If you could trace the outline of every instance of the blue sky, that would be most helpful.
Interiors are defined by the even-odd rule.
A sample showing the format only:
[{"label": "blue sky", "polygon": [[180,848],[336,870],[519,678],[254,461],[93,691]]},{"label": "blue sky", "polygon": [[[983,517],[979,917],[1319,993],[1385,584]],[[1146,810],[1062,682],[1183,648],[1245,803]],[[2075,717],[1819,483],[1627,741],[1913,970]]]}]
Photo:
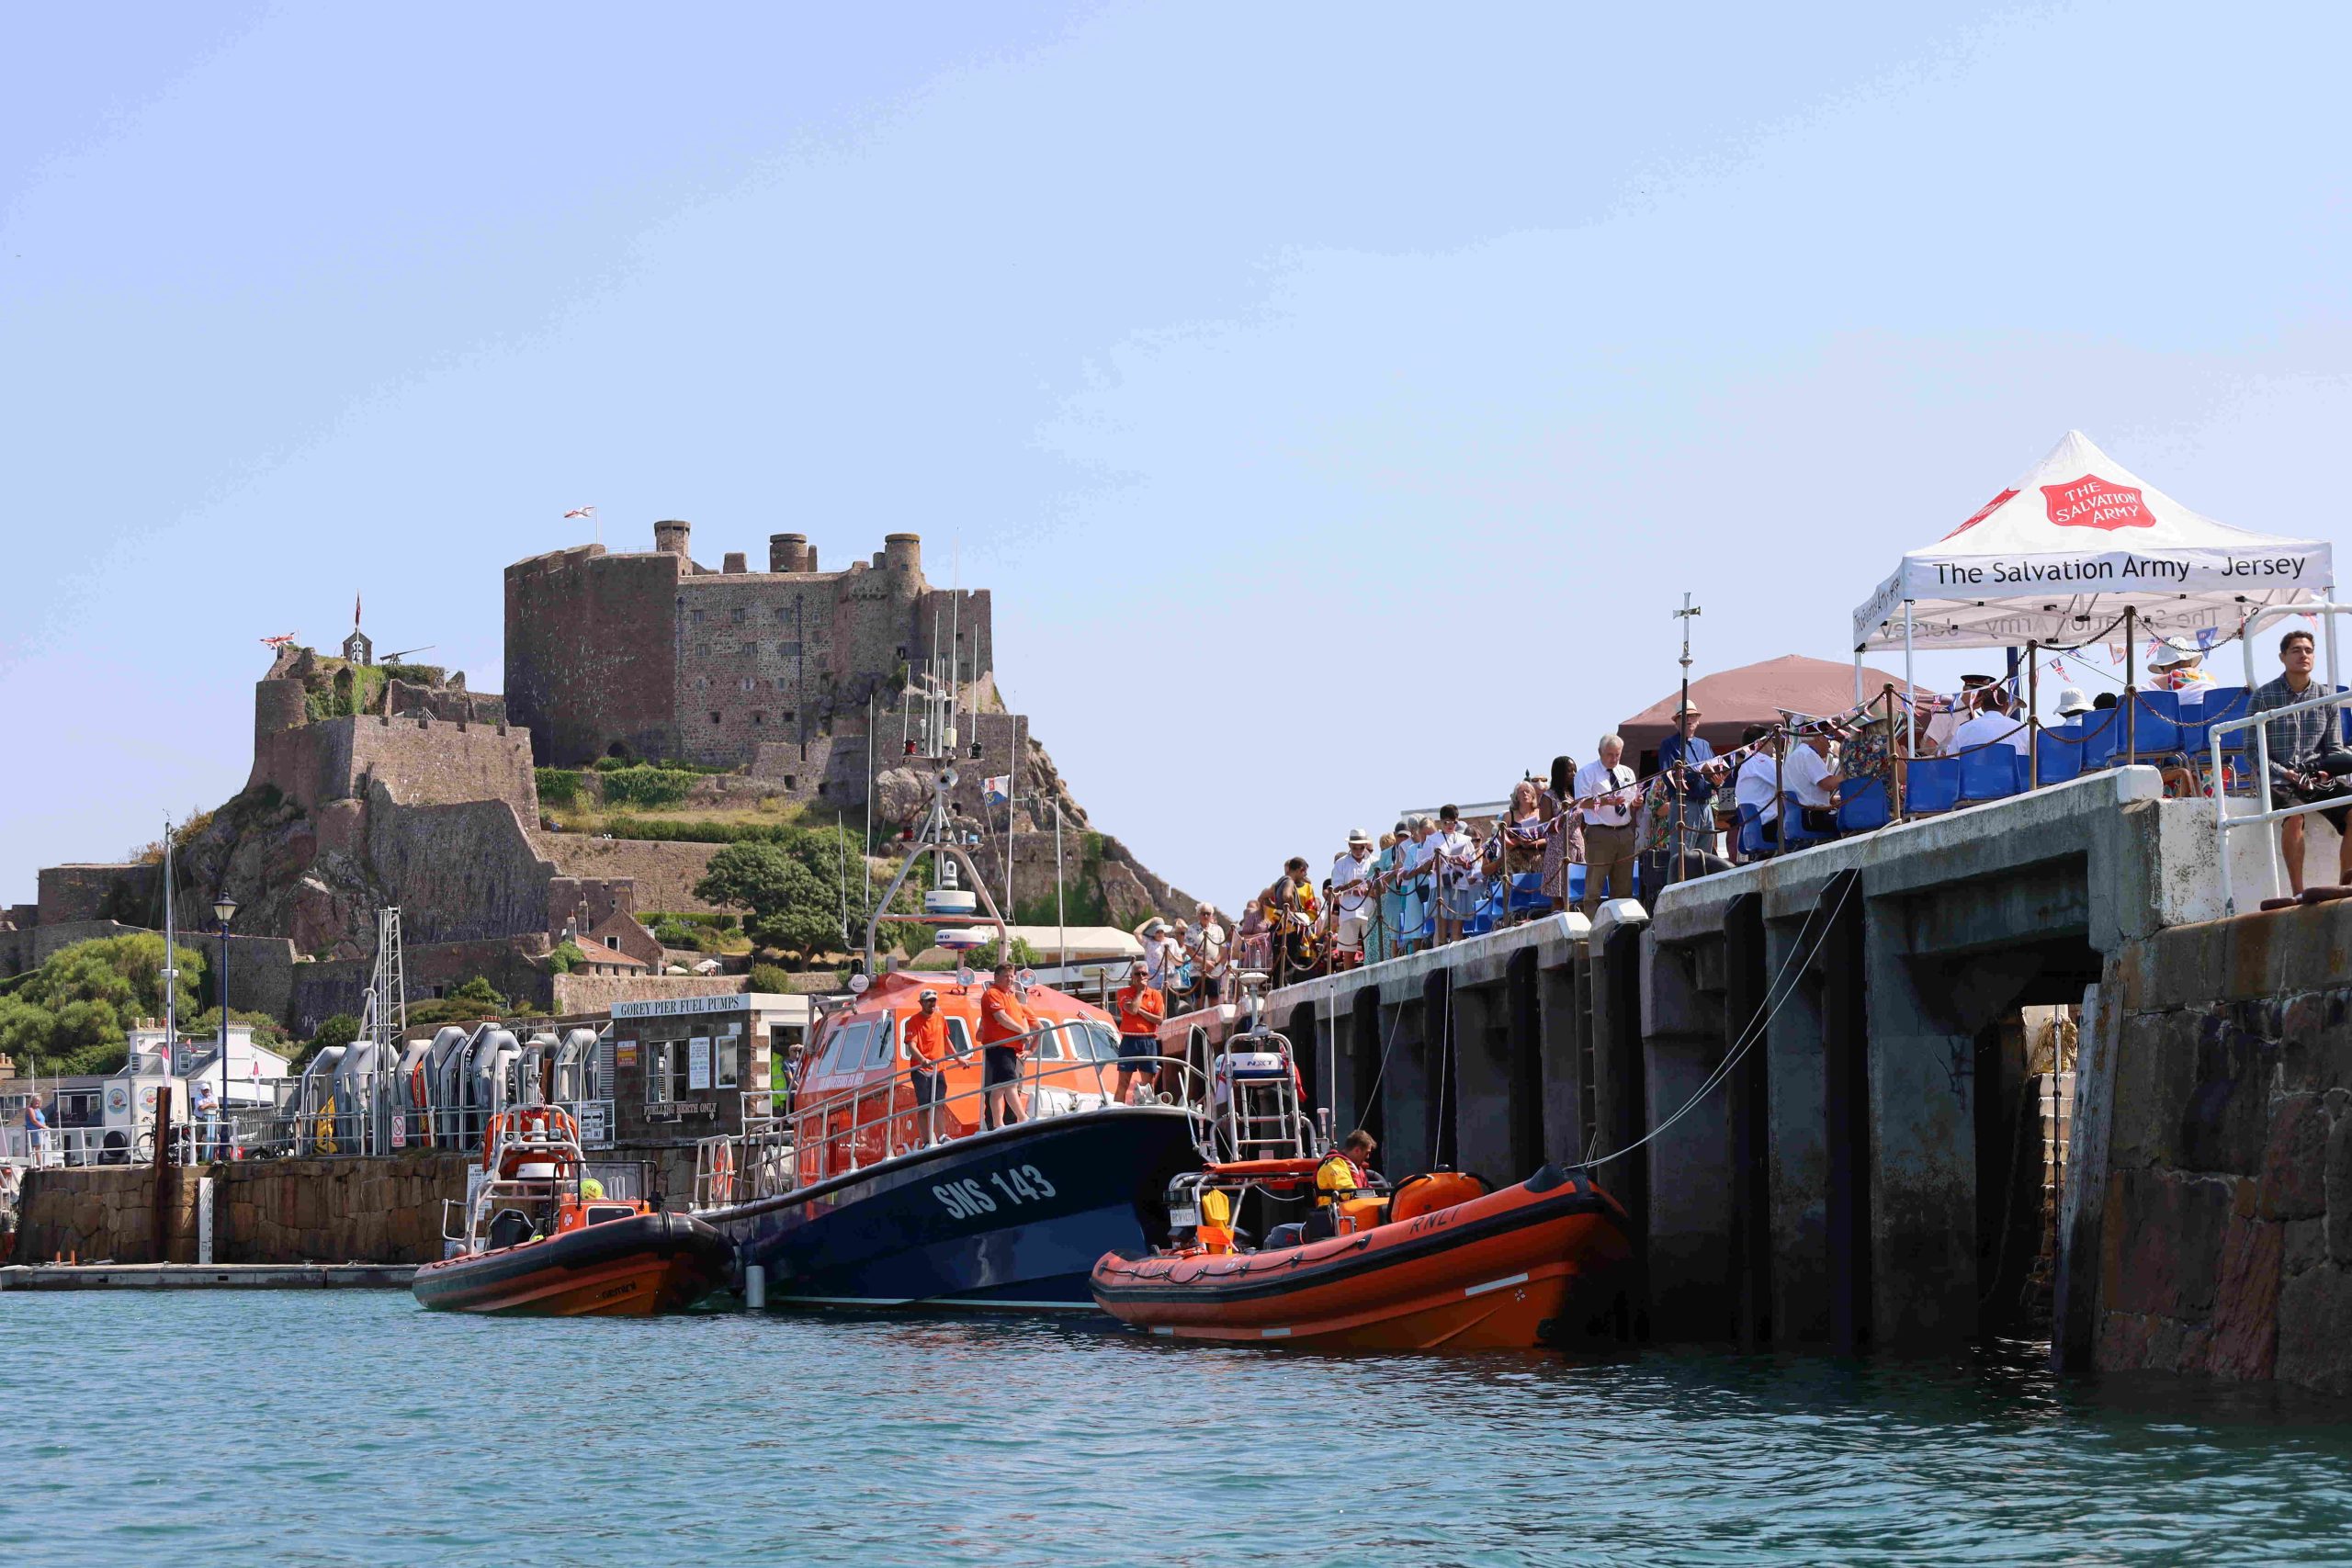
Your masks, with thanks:
[{"label": "blue sky", "polygon": [[1228,902],[1409,803],[1488,797],[1670,688],[1679,594],[1700,597],[1699,671],[1792,651],[1840,658],[1849,615],[1906,547],[1945,534],[2073,425],[2188,506],[2254,528],[2337,539],[2344,508],[2335,457],[2352,403],[2344,9],[2108,6],[1776,9],[1350,6],[270,7],[20,9],[0,51],[0,451],[9,570],[0,580],[0,674],[19,761],[0,776],[0,902],[29,898],[39,863],[111,857],[243,784],[263,635],[334,642],[361,588],[374,635],[501,685],[501,567],[580,536],[565,508],[599,504],[608,542],[641,546],[656,516],[689,517],[704,560],[799,528],[835,563],[914,529],[935,575],[996,588],[1001,675],[1098,820],[1183,886]]}]

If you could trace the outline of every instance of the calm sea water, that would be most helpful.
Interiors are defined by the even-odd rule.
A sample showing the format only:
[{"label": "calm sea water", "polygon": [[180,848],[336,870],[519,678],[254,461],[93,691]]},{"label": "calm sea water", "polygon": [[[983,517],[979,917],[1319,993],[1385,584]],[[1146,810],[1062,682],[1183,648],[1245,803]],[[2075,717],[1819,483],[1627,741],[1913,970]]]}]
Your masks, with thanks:
[{"label": "calm sea water", "polygon": [[1153,1344],[1109,1328],[1003,1319],[716,1315],[650,1322],[500,1322],[423,1314],[404,1292],[6,1295],[0,1303],[0,1562],[173,1564],[1103,1563],[1228,1564],[2345,1562],[2352,1560],[2352,1427],[2340,1404],[2165,1382],[2073,1387],[2035,1371],[2033,1351],[1926,1364],[1667,1352],[1581,1365],[1547,1355],[1353,1359]]}]

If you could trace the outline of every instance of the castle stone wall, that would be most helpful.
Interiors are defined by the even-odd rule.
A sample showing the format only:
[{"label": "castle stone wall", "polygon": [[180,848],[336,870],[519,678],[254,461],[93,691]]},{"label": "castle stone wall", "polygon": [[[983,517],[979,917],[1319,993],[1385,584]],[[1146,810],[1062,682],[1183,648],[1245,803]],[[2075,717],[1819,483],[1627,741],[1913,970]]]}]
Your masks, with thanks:
[{"label": "castle stone wall", "polygon": [[692,893],[693,885],[706,874],[710,860],[721,846],[715,844],[601,839],[582,835],[539,832],[531,835],[532,847],[562,876],[588,880],[628,878],[635,882],[633,912],[722,912]]},{"label": "castle stone wall", "polygon": [[[405,943],[403,953],[407,1000],[412,1007],[481,976],[511,1002],[546,1009],[549,1001],[549,976],[543,961],[545,938],[529,935],[472,941]],[[300,964],[294,967],[288,1026],[306,1039],[327,1019],[338,1013],[359,1016],[363,995],[372,977],[373,955],[368,957]]]},{"label": "castle stone wall", "polygon": [[610,555],[596,544],[531,558],[505,569],[505,696],[512,721],[530,728],[540,759],[549,765],[574,766],[611,753],[650,758],[681,757],[677,730],[678,606],[683,569],[691,565],[671,552]]},{"label": "castle stone wall", "polygon": [[404,936],[413,943],[526,935],[543,939],[548,929],[548,889],[558,869],[540,858],[512,806],[502,800],[478,800],[460,804],[415,806],[398,805],[379,782],[371,792],[368,815],[368,856],[393,900],[402,907]]},{"label": "castle stone wall", "polygon": [[385,784],[403,805],[435,805],[489,799],[506,803],[533,822],[538,818],[533,752],[528,731],[505,725],[367,716],[327,719],[257,736],[249,788],[272,785],[310,813],[329,802],[359,796],[371,780]]},{"label": "castle stone wall", "polygon": [[73,863],[40,868],[37,876],[39,921],[44,925],[119,919],[140,915],[153,903],[160,912],[160,864],[150,863]]}]

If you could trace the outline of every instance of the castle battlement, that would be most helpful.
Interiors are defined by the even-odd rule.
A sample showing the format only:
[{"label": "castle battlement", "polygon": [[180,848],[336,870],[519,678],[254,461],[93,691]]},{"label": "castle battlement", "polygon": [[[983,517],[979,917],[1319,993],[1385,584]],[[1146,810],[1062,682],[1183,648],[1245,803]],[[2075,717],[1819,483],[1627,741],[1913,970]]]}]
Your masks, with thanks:
[{"label": "castle battlement", "polygon": [[808,767],[789,776],[822,779],[836,724],[863,717],[869,696],[895,701],[908,676],[952,641],[960,682],[980,688],[992,677],[991,602],[986,591],[937,591],[923,577],[920,536],[892,532],[870,557],[823,571],[816,547],[800,533],[771,535],[765,571],[752,571],[747,553],[729,552],[717,571],[692,559],[690,523],[670,519],[654,524],[652,550],[612,552],[598,545],[577,546],[516,561],[505,570],[506,700],[514,720],[529,728],[542,762],[575,766],[606,756],[666,758],[719,766],[747,766],[786,750]]}]

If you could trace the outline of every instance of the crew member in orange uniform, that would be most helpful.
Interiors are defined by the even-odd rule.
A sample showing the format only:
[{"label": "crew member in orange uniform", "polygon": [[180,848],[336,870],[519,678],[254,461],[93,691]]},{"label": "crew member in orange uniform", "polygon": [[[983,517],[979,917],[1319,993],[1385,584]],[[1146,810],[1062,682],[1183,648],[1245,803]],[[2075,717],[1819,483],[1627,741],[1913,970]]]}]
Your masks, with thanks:
[{"label": "crew member in orange uniform", "polygon": [[1117,1100],[1129,1103],[1133,1077],[1141,1077],[1148,1088],[1154,1080],[1160,1053],[1158,1030],[1166,1014],[1162,991],[1149,984],[1148,965],[1138,961],[1132,969],[1128,984],[1116,993],[1119,1061]]},{"label": "crew member in orange uniform", "polygon": [[939,1111],[945,1089],[942,1066],[951,1053],[962,1057],[967,1055],[955,1046],[948,1032],[946,1020],[938,1010],[937,991],[924,988],[919,995],[919,1011],[906,1021],[904,1032],[914,1105],[922,1123],[924,1144],[937,1144]]},{"label": "crew member in orange uniform", "polygon": [[999,963],[980,1001],[980,1040],[983,1056],[984,1120],[989,1127],[1009,1125],[1027,1119],[1026,1108],[1018,1089],[1022,1055],[1025,1054],[1027,1038],[1035,1027],[1034,1017],[1020,1001],[1013,981],[1014,965],[1009,961]]}]

